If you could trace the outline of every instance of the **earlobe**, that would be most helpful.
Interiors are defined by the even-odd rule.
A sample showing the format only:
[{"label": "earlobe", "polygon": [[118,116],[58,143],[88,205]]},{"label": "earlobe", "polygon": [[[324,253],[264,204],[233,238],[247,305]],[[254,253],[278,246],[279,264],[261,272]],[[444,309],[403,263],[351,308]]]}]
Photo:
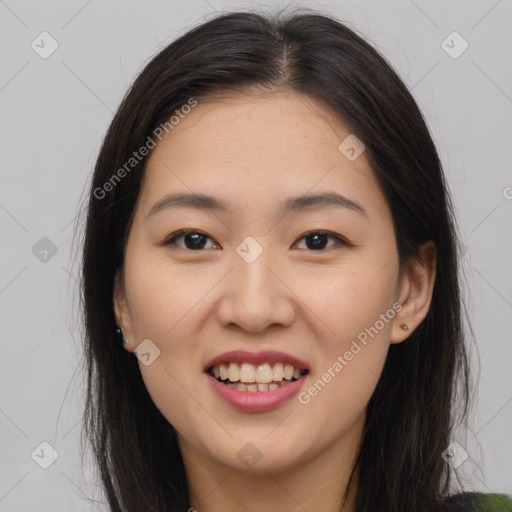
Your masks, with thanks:
[{"label": "earlobe", "polygon": [[125,348],[129,349],[132,338],[131,325],[130,316],[127,303],[122,271],[118,270],[115,275],[114,279],[113,296],[113,308],[117,326],[121,329]]},{"label": "earlobe", "polygon": [[433,241],[427,241],[419,248],[419,255],[409,261],[407,267],[403,273],[399,293],[399,301],[402,306],[402,308],[395,317],[392,329],[390,343],[399,343],[407,339],[426,317],[429,310],[432,298],[436,274],[437,253],[435,245]]}]

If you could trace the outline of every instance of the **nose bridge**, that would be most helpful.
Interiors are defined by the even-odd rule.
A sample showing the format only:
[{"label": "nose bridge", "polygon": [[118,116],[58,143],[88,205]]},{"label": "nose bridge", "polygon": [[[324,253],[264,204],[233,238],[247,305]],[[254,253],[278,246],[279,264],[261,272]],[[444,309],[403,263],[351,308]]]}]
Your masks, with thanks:
[{"label": "nose bridge", "polygon": [[264,245],[252,237],[247,237],[236,249],[236,255],[234,258],[233,278],[235,287],[235,293],[239,296],[239,300],[247,305],[258,306],[262,307],[266,303],[271,302],[271,297],[275,295],[275,277],[268,267],[272,268],[272,259],[275,264],[275,255],[272,250],[272,248],[268,243]]},{"label": "nose bridge", "polygon": [[[234,264],[234,276],[240,284],[238,291],[243,294],[257,295],[263,292],[268,292],[274,287],[272,282],[275,278],[268,267],[272,267],[272,259],[275,257],[269,249],[262,250],[261,254],[255,255],[256,248],[250,247],[245,255],[240,255],[244,248],[247,249],[247,245],[238,248]],[[244,258],[248,255],[248,259]]]}]

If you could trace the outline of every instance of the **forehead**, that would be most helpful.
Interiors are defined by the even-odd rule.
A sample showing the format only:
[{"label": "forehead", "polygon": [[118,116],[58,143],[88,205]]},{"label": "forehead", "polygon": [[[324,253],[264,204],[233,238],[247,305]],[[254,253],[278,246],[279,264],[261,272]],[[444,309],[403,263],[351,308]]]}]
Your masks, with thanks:
[{"label": "forehead", "polygon": [[[174,119],[178,121],[152,153],[150,161],[167,156],[178,147],[187,152],[187,157],[200,156],[210,156],[216,159],[222,157],[227,160],[234,157],[242,159],[245,152],[261,150],[261,158],[279,157],[279,161],[308,153],[315,157],[319,151],[325,151],[325,146],[336,149],[338,145],[350,132],[346,125],[331,111],[317,100],[302,94],[289,92],[274,92],[201,99],[195,107],[187,114]],[[210,142],[207,146],[199,143]]]},{"label": "forehead", "polygon": [[350,127],[321,102],[308,96],[292,92],[274,92],[263,94],[250,94],[200,100],[187,114],[182,114],[174,126],[153,149],[146,166],[142,195],[146,213],[154,202],[164,193],[177,188],[191,192],[207,192],[220,196],[227,195],[242,205],[248,201],[264,203],[279,195],[297,195],[320,190],[335,189],[348,195],[364,196],[382,209],[386,206],[364,151],[354,160],[349,160],[339,144],[353,136]]}]

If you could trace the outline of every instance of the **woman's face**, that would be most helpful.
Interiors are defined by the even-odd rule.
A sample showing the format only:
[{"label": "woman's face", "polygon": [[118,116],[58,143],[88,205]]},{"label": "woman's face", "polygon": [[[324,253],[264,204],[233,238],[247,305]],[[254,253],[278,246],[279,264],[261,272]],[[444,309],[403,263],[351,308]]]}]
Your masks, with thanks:
[{"label": "woman's face", "polygon": [[[124,281],[116,280],[115,313],[128,341],[127,350],[137,349],[141,374],[154,403],[178,432],[182,452],[237,469],[279,471],[307,462],[327,449],[357,445],[363,424],[365,409],[380,376],[390,343],[400,342],[409,335],[399,327],[407,318],[405,301],[411,290],[409,281],[399,278],[398,254],[390,210],[368,164],[366,153],[354,140],[349,128],[333,118],[331,113],[313,99],[292,92],[201,101],[158,143],[149,158],[126,250]],[[171,236],[184,228],[191,231],[170,241]],[[209,196],[208,200],[193,199],[195,194]]]}]

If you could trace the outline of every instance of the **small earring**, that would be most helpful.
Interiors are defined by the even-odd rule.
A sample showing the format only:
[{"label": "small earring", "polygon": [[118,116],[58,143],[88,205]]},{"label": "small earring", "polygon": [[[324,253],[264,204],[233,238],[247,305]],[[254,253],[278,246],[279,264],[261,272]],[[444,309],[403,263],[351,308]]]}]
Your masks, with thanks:
[{"label": "small earring", "polygon": [[123,345],[127,345],[128,342],[127,341],[125,338],[123,330],[121,328],[117,328],[116,331],[116,332],[122,339]]},{"label": "small earring", "polygon": [[405,322],[400,325],[401,329],[405,331],[409,330],[409,327],[408,326]]}]

